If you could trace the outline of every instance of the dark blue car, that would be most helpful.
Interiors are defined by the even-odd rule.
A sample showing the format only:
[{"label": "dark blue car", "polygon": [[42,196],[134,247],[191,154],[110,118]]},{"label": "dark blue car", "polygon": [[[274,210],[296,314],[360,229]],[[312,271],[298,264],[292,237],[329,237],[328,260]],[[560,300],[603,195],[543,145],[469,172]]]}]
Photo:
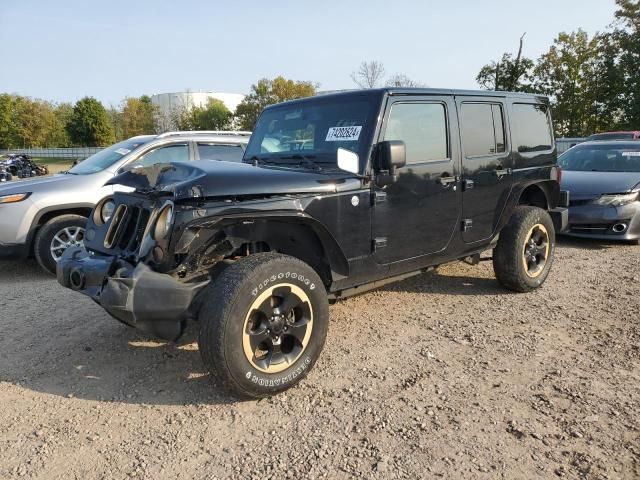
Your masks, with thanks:
[{"label": "dark blue car", "polygon": [[563,233],[570,235],[600,239],[629,241],[637,243],[640,239],[640,141],[598,141],[579,144],[563,154],[558,161],[563,170],[561,188],[570,192],[569,226]]}]

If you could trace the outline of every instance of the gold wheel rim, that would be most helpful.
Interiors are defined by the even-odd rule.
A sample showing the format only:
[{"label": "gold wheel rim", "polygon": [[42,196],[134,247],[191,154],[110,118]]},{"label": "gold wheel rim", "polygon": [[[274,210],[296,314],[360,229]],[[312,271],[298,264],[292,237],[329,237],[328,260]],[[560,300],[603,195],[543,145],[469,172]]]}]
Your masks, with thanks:
[{"label": "gold wheel rim", "polygon": [[280,373],[293,365],[299,359],[306,349],[313,329],[313,311],[310,300],[306,292],[299,287],[289,283],[281,283],[268,288],[255,298],[248,311],[243,324],[242,337],[243,350],[246,358],[253,367],[262,372],[271,374]]},{"label": "gold wheel rim", "polygon": [[548,259],[550,247],[549,232],[543,224],[538,223],[532,226],[525,237],[526,238],[522,253],[522,259],[524,268],[527,275],[531,278],[536,278],[542,274]]}]

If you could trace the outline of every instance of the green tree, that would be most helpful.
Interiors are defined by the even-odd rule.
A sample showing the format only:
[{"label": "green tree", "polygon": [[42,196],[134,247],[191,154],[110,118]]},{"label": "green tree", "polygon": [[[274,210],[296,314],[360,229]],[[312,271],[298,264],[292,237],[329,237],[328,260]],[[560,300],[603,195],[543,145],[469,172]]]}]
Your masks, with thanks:
[{"label": "green tree", "polygon": [[621,84],[621,123],[620,127],[629,129],[640,130],[640,0],[615,0],[618,8],[615,14],[617,21],[612,37],[619,50],[619,63],[620,75],[623,80]]},{"label": "green tree", "polygon": [[149,96],[144,95],[138,98],[126,98],[123,103],[122,112],[122,123],[123,137],[128,138],[139,135],[152,134],[155,132],[155,117],[156,109],[152,103]]},{"label": "green tree", "polygon": [[245,130],[253,130],[256,122],[260,114],[265,107],[269,105],[289,100],[316,95],[317,84],[307,81],[293,81],[280,76],[274,79],[261,79],[251,87],[251,91],[237,108],[235,114],[236,120],[240,129]]},{"label": "green tree", "polygon": [[221,100],[209,98],[206,105],[201,107],[195,107],[192,112],[194,120],[194,130],[229,130],[232,117],[232,114]]},{"label": "green tree", "polygon": [[66,127],[70,120],[73,113],[73,106],[68,103],[62,103],[52,107],[53,109],[53,114],[46,138],[46,145],[52,147],[69,147],[73,145]]},{"label": "green tree", "polygon": [[599,104],[598,93],[599,89],[597,75],[602,50],[601,38],[597,36],[590,39],[586,32],[581,29],[570,34],[560,33],[547,53],[540,58],[535,68],[536,85],[539,91],[549,95],[552,103],[556,133],[561,136],[587,136],[598,129]]},{"label": "green tree", "polygon": [[209,98],[206,105],[202,106],[195,106],[188,109],[186,108],[178,112],[177,117],[177,125],[180,130],[227,130],[231,128],[231,120],[233,115],[221,100]]},{"label": "green tree", "polygon": [[482,67],[477,76],[476,80],[483,89],[499,91],[516,91],[530,92],[534,91],[533,82],[533,73],[534,63],[531,59],[522,56],[523,44],[525,33],[520,38],[519,50],[515,57],[510,53],[504,53],[499,61],[494,61]]},{"label": "green tree", "polygon": [[51,103],[36,99],[32,99],[28,97],[16,96],[14,102],[14,114],[13,127],[15,144],[20,147],[42,147],[47,146],[47,138],[55,119]]},{"label": "green tree", "polygon": [[3,92],[0,96],[0,148],[6,149],[15,147],[14,116],[14,105],[15,101],[14,96]]},{"label": "green tree", "polygon": [[85,146],[107,146],[114,142],[114,131],[113,126],[107,111],[99,101],[92,97],[85,97],[77,102],[74,107],[72,115],[67,127],[71,139],[75,144]]}]

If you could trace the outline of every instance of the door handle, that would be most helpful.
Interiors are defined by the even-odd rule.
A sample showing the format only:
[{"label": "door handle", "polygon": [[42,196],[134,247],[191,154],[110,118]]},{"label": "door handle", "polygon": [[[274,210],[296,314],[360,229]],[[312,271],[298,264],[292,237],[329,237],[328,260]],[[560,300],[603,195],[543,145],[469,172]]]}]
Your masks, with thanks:
[{"label": "door handle", "polygon": [[495,175],[499,177],[500,178],[506,175],[510,175],[512,173],[512,169],[510,168],[505,169],[499,168],[498,167],[495,171]]},{"label": "door handle", "polygon": [[435,181],[446,188],[449,184],[454,183],[458,181],[458,177],[456,176],[441,176]]}]

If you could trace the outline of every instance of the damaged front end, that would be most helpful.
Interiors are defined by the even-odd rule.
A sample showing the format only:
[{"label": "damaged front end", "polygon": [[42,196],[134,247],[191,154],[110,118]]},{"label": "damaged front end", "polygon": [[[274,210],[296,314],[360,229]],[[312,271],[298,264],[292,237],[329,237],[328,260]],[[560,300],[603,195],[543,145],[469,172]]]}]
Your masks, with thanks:
[{"label": "damaged front end", "polygon": [[191,176],[167,165],[151,170],[151,175],[132,174],[128,172],[115,179],[118,183],[137,189],[132,193],[118,193],[99,202],[87,222],[84,246],[69,248],[57,264],[57,278],[61,285],[86,295],[102,306],[109,314],[126,324],[168,340],[175,340],[181,335],[186,321],[197,313],[193,309],[195,297],[209,282],[206,272],[190,275],[178,274],[175,267],[179,259],[169,253],[178,209],[174,202],[177,192],[164,190],[157,186],[174,183],[165,177],[175,175],[183,182]]},{"label": "damaged front end", "polygon": [[197,294],[209,281],[186,283],[178,281],[169,275],[155,272],[142,262],[134,265],[116,257],[89,253],[82,247],[69,248],[58,265],[57,273],[58,281],[64,286],[87,295],[103,307],[109,314],[126,324],[168,340],[175,340],[181,335],[185,321],[195,313],[190,311]]}]

